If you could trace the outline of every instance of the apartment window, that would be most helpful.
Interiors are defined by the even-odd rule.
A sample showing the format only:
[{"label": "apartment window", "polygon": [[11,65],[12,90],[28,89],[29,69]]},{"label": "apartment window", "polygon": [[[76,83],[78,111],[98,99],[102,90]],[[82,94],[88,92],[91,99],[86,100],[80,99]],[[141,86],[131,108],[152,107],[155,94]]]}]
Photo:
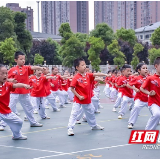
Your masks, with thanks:
[{"label": "apartment window", "polygon": [[140,39],[143,39],[143,35],[140,35]]},{"label": "apartment window", "polygon": [[148,39],[149,39],[149,35],[146,35],[145,38]]}]

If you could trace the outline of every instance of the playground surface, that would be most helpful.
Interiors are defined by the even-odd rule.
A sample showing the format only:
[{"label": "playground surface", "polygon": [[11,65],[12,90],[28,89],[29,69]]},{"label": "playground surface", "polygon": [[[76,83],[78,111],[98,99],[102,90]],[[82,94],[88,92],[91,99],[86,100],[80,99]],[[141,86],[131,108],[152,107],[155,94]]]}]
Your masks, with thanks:
[{"label": "playground surface", "polygon": [[[43,127],[30,127],[29,122],[25,121],[23,122],[22,133],[29,138],[26,140],[21,140],[17,141],[12,139],[12,135],[9,127],[7,126],[4,131],[0,131],[0,159],[160,159],[160,145],[158,149],[142,149],[144,144],[128,144],[129,139],[131,130],[127,128],[128,122],[127,124],[130,113],[129,108],[126,114],[122,119],[118,119],[118,112],[112,112],[114,102],[110,102],[110,100],[104,95],[103,90],[104,86],[100,86],[101,92],[100,98],[101,104],[104,108],[100,109],[101,113],[96,115],[97,123],[106,128],[103,130],[91,130],[90,126],[85,122],[80,123],[82,124],[76,124],[74,130],[75,136],[67,136],[67,126],[69,118],[71,112],[72,104],[66,104],[67,108],[62,108],[60,112],[53,112],[51,108],[45,110],[47,114],[51,119],[42,120],[37,114],[34,115],[37,121],[43,124]],[[150,115],[148,108],[143,108],[141,112],[137,122],[134,128],[136,130],[144,130],[145,127]],[[17,106],[18,111],[21,113],[20,117],[24,120],[24,113],[22,108],[19,103]],[[160,124],[157,128],[158,131],[160,128]]]}]

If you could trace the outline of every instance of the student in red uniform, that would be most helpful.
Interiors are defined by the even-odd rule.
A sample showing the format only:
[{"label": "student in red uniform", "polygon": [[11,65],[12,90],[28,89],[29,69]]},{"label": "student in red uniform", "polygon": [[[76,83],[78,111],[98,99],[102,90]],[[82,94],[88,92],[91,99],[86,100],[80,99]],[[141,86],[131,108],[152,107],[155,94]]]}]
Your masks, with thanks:
[{"label": "student in red uniform", "polygon": [[[10,97],[10,93],[11,91],[15,91],[15,88],[23,88],[28,89],[32,88],[30,86],[26,84],[18,83],[14,84],[10,82],[7,82],[7,71],[6,67],[4,67],[1,63],[0,66],[0,120],[3,120],[10,128],[13,134],[12,140],[26,140],[27,138],[27,137],[22,135],[21,130],[23,122],[16,114],[12,112],[10,108],[8,107],[9,105]],[[0,131],[3,131],[4,129],[4,127],[2,126],[0,126]]]},{"label": "student in red uniform", "polygon": [[[16,105],[18,101],[19,101],[26,115],[28,120],[29,120],[31,127],[42,127],[43,125],[37,122],[34,118],[33,114],[33,110],[34,110],[32,105],[30,101],[29,92],[29,90],[25,89],[26,88],[20,89],[18,88],[14,90],[16,91],[11,92],[10,98],[10,102],[9,106],[14,114],[16,111]],[[29,84],[29,77],[32,73],[33,75],[33,70],[42,68],[38,66],[25,66],[25,54],[19,51],[18,50],[15,54],[14,59],[15,57],[15,61],[17,64],[17,66],[11,68],[8,72],[8,78],[14,78],[19,83]],[[5,122],[4,124],[2,120],[1,122],[1,125],[5,126]]]},{"label": "student in red uniform", "polygon": [[73,75],[71,73],[69,76],[70,78],[68,80],[68,88],[69,86],[67,93],[68,91],[69,98],[71,103],[72,101],[73,103],[74,96],[73,92],[71,90],[70,86],[72,81]]},{"label": "student in red uniform", "polygon": [[122,77],[123,79],[123,72],[125,69],[126,68],[121,68],[120,71],[121,71],[121,75],[115,80],[115,85],[118,89],[117,99],[116,100],[114,106],[112,110],[114,112],[116,112],[116,108],[118,108],[121,104],[122,98],[122,94],[123,86],[122,88],[117,85],[119,80],[120,82]]},{"label": "student in red uniform", "polygon": [[114,80],[116,79],[117,75],[117,70],[115,69],[112,70],[112,75],[110,80],[111,88],[110,96],[111,102],[114,102],[117,94],[116,88],[114,86]]},{"label": "student in red uniform", "polygon": [[110,92],[109,83],[108,79],[109,81],[109,78],[111,75],[111,71],[107,71],[109,72],[106,74],[110,75],[110,76],[106,77],[105,80],[106,85],[104,89],[105,96],[106,95],[109,99]]},{"label": "student in red uniform", "polygon": [[64,79],[62,78],[67,76],[62,76],[58,75],[58,68],[57,67],[53,67],[52,70],[52,75],[50,75],[55,77],[52,79],[50,79],[51,90],[53,95],[54,95],[54,97],[58,96],[60,100],[60,106],[61,108],[65,108],[66,106],[64,104],[64,97],[62,91],[61,93],[62,88],[61,90],[61,84],[63,80]]},{"label": "student in red uniform", "polygon": [[[54,96],[51,92],[51,88],[50,83],[48,78],[47,82],[46,80],[44,84],[45,87],[46,97],[45,96],[46,99],[53,109],[54,112],[58,112],[61,110],[59,109],[58,109],[57,105],[56,107],[55,98]],[[49,76],[50,75],[49,72],[49,68],[45,66],[43,71],[43,75],[45,76]]]},{"label": "student in red uniform", "polygon": [[[93,105],[94,109],[94,113],[100,113],[99,109],[98,111],[99,105],[99,100],[95,94],[94,90],[93,92],[95,85],[95,81],[99,83],[100,81],[104,81],[105,80],[101,77],[97,77],[96,75],[95,80],[91,85],[93,85],[91,87],[92,91],[91,96],[91,104]],[[87,122],[86,115],[84,113],[83,107],[81,106],[78,114],[76,124],[81,124],[81,121],[80,121],[82,117],[83,117],[82,121],[85,122]]]},{"label": "student in red uniform", "polygon": [[86,74],[85,72],[86,66],[85,61],[81,58],[74,60],[75,66],[75,67],[78,71],[78,72],[73,78],[71,85],[71,89],[75,96],[74,99],[74,101],[71,113],[69,120],[68,127],[68,135],[70,136],[74,136],[73,129],[77,120],[77,117],[81,106],[82,106],[86,116],[88,124],[92,127],[92,130],[101,130],[105,128],[98,125],[97,125],[94,112],[94,108],[92,104],[91,103],[91,89],[92,85],[91,84],[93,83],[95,75],[96,76],[106,76],[106,74],[100,73],[90,73]]},{"label": "student in red uniform", "polygon": [[116,71],[118,72],[114,72],[116,73],[115,77],[114,77],[111,79],[112,85],[111,97],[111,101],[114,102],[116,100],[118,93],[118,89],[116,85],[117,81],[118,81],[121,74],[121,72],[120,71]]},{"label": "student in red uniform", "polygon": [[148,106],[148,96],[142,92],[140,90],[141,85],[143,84],[147,77],[146,78],[147,74],[148,70],[147,71],[147,66],[143,63],[139,63],[137,66],[136,70],[139,74],[139,76],[135,76],[127,85],[127,87],[131,88],[131,89],[135,90],[136,93],[134,99],[135,103],[133,109],[131,111],[130,117],[128,123],[128,128],[131,129],[132,129],[137,120],[139,114],[142,108],[146,106],[147,108]]},{"label": "student in red uniform", "polygon": [[33,87],[31,91],[31,95],[32,97],[36,97],[36,101],[40,117],[43,119],[50,119],[45,112],[44,100],[44,96],[45,97],[49,95],[45,93],[47,93],[46,90],[46,84],[49,78],[50,79],[54,77],[52,76],[46,76],[42,75],[43,69],[36,69],[35,74],[35,75],[30,77],[30,81],[29,82],[30,86],[34,86]]},{"label": "student in red uniform", "polygon": [[156,70],[156,73],[154,75],[147,77],[146,81],[143,83],[140,89],[141,89],[141,91],[149,96],[148,99],[148,103],[149,109],[151,113],[151,116],[147,123],[146,128],[144,129],[149,130],[156,130],[158,124],[160,119],[160,57],[157,57],[154,62],[154,66]]},{"label": "student in red uniform", "polygon": [[63,96],[64,96],[64,104],[70,104],[72,103],[68,101],[68,97],[69,97],[67,90],[68,92],[69,85],[68,87],[69,82],[69,78],[70,78],[68,70],[67,69],[64,73],[64,75],[68,78],[63,78],[62,84],[61,84]]},{"label": "student in red uniform", "polygon": [[122,98],[121,107],[119,113],[118,119],[122,119],[122,116],[125,115],[128,103],[130,102],[132,106],[134,103],[133,94],[133,90],[128,88],[127,85],[128,81],[129,83],[131,79],[130,74],[131,76],[131,67],[127,64],[126,64],[122,67],[123,69],[123,75],[124,75],[118,82],[117,84],[120,88],[121,86]]},{"label": "student in red uniform", "polygon": [[112,89],[112,83],[111,82],[113,75],[111,70],[111,76],[110,74],[108,78],[109,88],[109,94],[108,98],[112,98],[110,96]]},{"label": "student in red uniform", "polygon": [[[33,112],[34,114],[38,114],[38,108],[37,108],[37,104],[36,104],[36,97],[32,97],[30,95],[32,89],[29,90],[29,98],[30,98],[30,101],[33,107]],[[24,121],[28,121],[28,120],[26,116],[24,117]],[[29,80],[32,75],[29,76]],[[35,73],[35,70],[34,70],[34,73]],[[34,74],[33,75],[34,75]]]},{"label": "student in red uniform", "polygon": [[[98,109],[99,107],[99,109],[105,108],[100,104],[100,89],[98,85],[101,84],[98,82],[103,81],[104,83],[104,81],[103,77],[98,77],[98,75],[95,79],[93,87],[94,87],[93,90],[94,96],[92,98],[92,102],[94,106],[96,106],[95,109],[97,107],[96,112],[94,113],[100,113],[100,111]],[[97,99],[98,101],[98,108],[97,105]]]}]

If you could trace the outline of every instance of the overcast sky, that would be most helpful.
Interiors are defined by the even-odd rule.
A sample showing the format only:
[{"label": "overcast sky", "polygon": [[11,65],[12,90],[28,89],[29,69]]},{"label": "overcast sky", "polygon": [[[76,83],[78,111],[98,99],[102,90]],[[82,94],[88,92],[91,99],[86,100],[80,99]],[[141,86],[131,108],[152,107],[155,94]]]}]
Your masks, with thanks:
[{"label": "overcast sky", "polygon": [[[38,29],[38,19],[37,10],[38,12],[37,8],[37,4],[35,0],[30,1],[26,0],[28,1],[22,0],[24,1],[20,0],[22,1],[14,0],[0,0],[0,6],[6,6],[6,3],[19,3],[20,7],[25,8],[28,6],[32,8],[34,11],[34,31],[36,31],[37,33]],[[89,1],[89,30],[95,29],[94,28],[94,1]],[[40,16],[40,25],[41,23],[41,14]],[[41,12],[41,5],[40,7],[40,14]]]}]

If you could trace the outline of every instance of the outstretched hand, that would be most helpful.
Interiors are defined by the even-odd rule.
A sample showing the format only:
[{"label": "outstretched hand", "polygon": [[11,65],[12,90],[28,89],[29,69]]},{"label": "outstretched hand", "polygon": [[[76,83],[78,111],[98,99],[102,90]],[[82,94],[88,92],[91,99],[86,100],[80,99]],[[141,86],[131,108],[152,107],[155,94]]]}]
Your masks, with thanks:
[{"label": "outstretched hand", "polygon": [[30,87],[32,86],[25,84],[22,86],[26,89],[32,89],[33,87],[34,86]]},{"label": "outstretched hand", "polygon": [[152,91],[150,91],[149,95],[152,96],[156,95],[156,93],[153,89]]}]

